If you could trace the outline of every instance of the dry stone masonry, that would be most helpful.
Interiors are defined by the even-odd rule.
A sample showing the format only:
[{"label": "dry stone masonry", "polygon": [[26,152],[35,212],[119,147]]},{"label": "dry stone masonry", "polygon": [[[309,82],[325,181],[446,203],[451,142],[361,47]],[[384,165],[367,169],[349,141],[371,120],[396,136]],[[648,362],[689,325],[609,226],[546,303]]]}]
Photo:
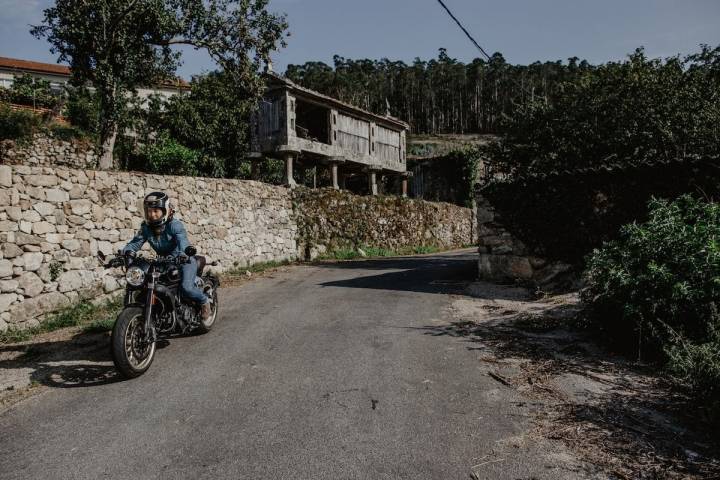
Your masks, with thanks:
[{"label": "dry stone masonry", "polygon": [[292,217],[292,203],[287,189],[250,181],[244,181],[146,175],[123,172],[110,172],[0,165],[0,331],[12,327],[23,328],[36,324],[39,316],[80,299],[111,293],[123,287],[116,279],[118,272],[107,272],[100,267],[96,257],[98,250],[109,255],[126,244],[138,229],[142,220],[142,198],[146,193],[156,190],[168,191],[178,205],[179,217],[185,221],[190,239],[207,257],[220,261],[220,269],[264,261],[295,258],[296,250],[296,227]]},{"label": "dry stone masonry", "polygon": [[533,282],[540,285],[547,285],[556,280],[558,276],[572,270],[569,265],[556,262],[549,262],[542,258],[533,254],[523,243],[512,235],[503,225],[499,215],[487,199],[476,191],[477,224],[479,257],[478,264],[478,270],[479,278],[492,281],[524,281]]},{"label": "dry stone masonry", "polygon": [[3,141],[0,147],[0,153],[3,159],[2,163],[32,166],[57,166],[69,168],[93,168],[97,165],[98,157],[91,141],[77,139],[65,140],[41,133],[33,135],[31,140],[26,143],[20,143],[10,140]]},{"label": "dry stone masonry", "polygon": [[475,244],[476,237],[472,210],[447,203],[436,203],[393,196],[356,196],[344,191],[329,189],[314,190],[298,189],[295,193],[297,223],[299,256],[311,259],[332,250],[370,246],[397,250],[406,247],[433,246],[445,249]]},{"label": "dry stone masonry", "polygon": [[118,272],[106,271],[98,264],[97,253],[112,254],[125,245],[142,223],[142,199],[147,193],[157,190],[167,191],[176,203],[179,217],[184,221],[191,241],[203,255],[219,262],[218,271],[262,262],[292,259],[338,246],[369,245],[390,248],[425,245],[452,247],[473,242],[473,223],[471,210],[450,205],[388,197],[359,197],[346,192],[297,190],[251,181],[151,175],[128,172],[114,172],[20,165],[0,165],[0,331],[36,325],[42,316],[79,300],[113,294],[124,286]]}]

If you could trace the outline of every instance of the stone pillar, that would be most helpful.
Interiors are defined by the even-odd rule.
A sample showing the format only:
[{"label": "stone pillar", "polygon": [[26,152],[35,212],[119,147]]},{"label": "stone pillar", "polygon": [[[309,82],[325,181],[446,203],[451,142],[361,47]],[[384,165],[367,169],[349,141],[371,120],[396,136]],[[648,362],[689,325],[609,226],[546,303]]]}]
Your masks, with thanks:
[{"label": "stone pillar", "polygon": [[284,157],[285,155],[286,169],[286,184],[291,188],[297,185],[293,177],[293,165],[295,154],[292,152],[285,152]]},{"label": "stone pillar", "polygon": [[338,190],[340,188],[338,180],[338,164],[336,163],[331,163],[332,184],[334,189]]},{"label": "stone pillar", "polygon": [[401,182],[402,186],[402,196],[403,198],[407,198],[408,194],[408,176],[403,174]]},{"label": "stone pillar", "polygon": [[375,196],[378,194],[377,181],[376,171],[374,170],[370,170],[369,173],[369,190],[371,195]]},{"label": "stone pillar", "polygon": [[251,158],[251,179],[254,180],[258,180],[260,176],[259,173],[260,159],[255,158]]}]

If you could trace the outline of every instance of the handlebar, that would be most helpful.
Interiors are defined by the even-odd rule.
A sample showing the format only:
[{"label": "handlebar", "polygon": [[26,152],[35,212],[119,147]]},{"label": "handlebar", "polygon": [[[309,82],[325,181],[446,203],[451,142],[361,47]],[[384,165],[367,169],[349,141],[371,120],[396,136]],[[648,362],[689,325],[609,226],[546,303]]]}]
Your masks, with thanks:
[{"label": "handlebar", "polygon": [[[103,263],[103,268],[116,268],[126,266],[130,263],[128,260],[144,259],[143,255],[135,255],[133,251],[131,255],[124,255],[119,251],[117,256],[111,259],[107,263]],[[190,259],[188,256],[184,255],[173,256],[169,255],[167,256],[159,256],[146,260],[154,264],[175,264],[180,265],[189,263]]]}]

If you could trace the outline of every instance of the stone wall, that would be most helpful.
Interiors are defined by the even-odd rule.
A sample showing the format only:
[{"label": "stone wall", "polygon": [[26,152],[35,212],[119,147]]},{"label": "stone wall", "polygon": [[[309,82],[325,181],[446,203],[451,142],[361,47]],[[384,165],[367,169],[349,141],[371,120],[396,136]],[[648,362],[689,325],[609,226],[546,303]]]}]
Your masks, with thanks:
[{"label": "stone wall", "polygon": [[296,226],[293,219],[290,192],[285,188],[249,181],[147,175],[134,173],[91,171],[55,168],[2,165],[0,171],[0,327],[2,331],[10,327],[23,328],[37,323],[37,317],[79,299],[114,292],[122,287],[115,279],[119,272],[104,271],[99,265],[96,255],[99,250],[109,255],[126,244],[141,225],[143,195],[154,190],[168,191],[178,206],[178,217],[184,220],[191,241],[203,255],[220,262],[219,269],[271,260],[292,259],[296,254]]},{"label": "stone wall", "polygon": [[541,285],[550,285],[558,280],[560,276],[573,270],[569,265],[558,262],[548,262],[544,259],[533,254],[521,241],[516,238],[503,226],[501,217],[492,205],[480,192],[476,192],[476,206],[479,256],[478,265],[479,278],[491,281],[524,281],[531,282]]},{"label": "stone wall", "polygon": [[436,246],[442,248],[459,247],[475,243],[475,222],[472,210],[447,203],[436,203],[393,196],[357,196],[344,191],[329,189],[312,190],[298,189],[293,196],[296,206],[298,229],[298,248],[300,256],[309,259],[336,249],[368,246],[392,249],[420,246]]},{"label": "stone wall", "polygon": [[184,221],[191,241],[204,256],[219,262],[218,271],[265,261],[277,261],[315,255],[332,248],[365,245],[393,248],[431,245],[446,248],[474,243],[474,223],[472,210],[448,204],[410,200],[397,197],[362,197],[329,189],[311,190],[301,188],[294,190],[252,181],[151,175],[128,172],[115,172],[0,164],[0,331],[36,325],[43,315],[82,299],[110,295],[124,287],[118,271],[106,271],[98,264],[97,251],[112,254],[125,245],[142,223],[142,198],[152,190],[167,191],[176,202],[179,217]]},{"label": "stone wall", "polygon": [[98,161],[98,157],[91,142],[77,139],[65,140],[40,133],[34,135],[31,141],[20,143],[9,140],[4,141],[0,147],[0,163],[33,166],[57,166],[82,169],[95,167]]}]

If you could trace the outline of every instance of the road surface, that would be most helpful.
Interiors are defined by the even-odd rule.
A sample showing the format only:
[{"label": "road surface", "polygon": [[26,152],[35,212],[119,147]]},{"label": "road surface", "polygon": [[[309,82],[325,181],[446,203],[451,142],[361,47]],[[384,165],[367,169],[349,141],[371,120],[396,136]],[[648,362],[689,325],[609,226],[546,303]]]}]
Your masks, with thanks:
[{"label": "road surface", "polygon": [[566,471],[562,455],[532,441],[518,441],[531,427],[525,399],[481,372],[474,350],[456,338],[437,334],[437,327],[448,323],[451,301],[475,275],[476,253],[466,250],[434,255],[292,267],[246,284],[220,290],[221,314],[213,330],[205,336],[172,339],[159,353],[147,374],[133,381],[120,381],[109,362],[86,358],[72,358],[74,367],[54,376],[49,389],[0,414],[0,476],[4,479],[204,478],[263,479],[365,479],[578,478],[579,474]]}]

